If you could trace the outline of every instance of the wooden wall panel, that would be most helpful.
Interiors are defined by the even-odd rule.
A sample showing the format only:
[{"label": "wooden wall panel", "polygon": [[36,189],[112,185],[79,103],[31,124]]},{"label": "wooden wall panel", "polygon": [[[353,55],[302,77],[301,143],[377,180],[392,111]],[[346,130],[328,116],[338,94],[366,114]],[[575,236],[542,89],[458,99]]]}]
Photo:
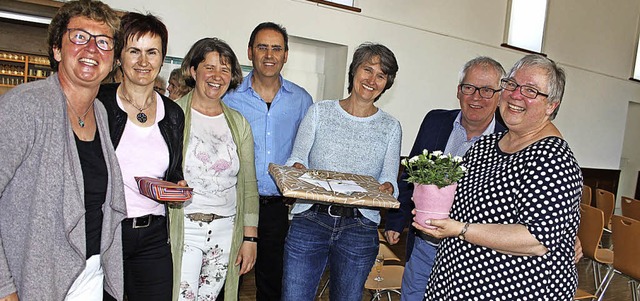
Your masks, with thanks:
[{"label": "wooden wall panel", "polygon": [[35,25],[24,23],[15,23],[0,19],[0,50],[30,54],[47,55],[47,25]]},{"label": "wooden wall panel", "polygon": [[590,186],[592,189],[592,197],[591,204],[595,207],[595,189],[601,189],[612,192],[615,196],[617,193],[620,175],[620,170],[601,169],[587,168],[581,168],[583,175],[584,181],[584,185]]}]

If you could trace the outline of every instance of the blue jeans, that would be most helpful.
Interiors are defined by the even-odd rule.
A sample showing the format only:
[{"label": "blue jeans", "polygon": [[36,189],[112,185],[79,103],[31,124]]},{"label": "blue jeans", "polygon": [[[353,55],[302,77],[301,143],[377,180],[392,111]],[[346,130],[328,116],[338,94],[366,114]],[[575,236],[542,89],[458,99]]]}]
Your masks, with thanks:
[{"label": "blue jeans", "polygon": [[282,301],[309,301],[314,300],[324,268],[328,263],[330,274],[330,300],[351,301],[361,301],[365,281],[372,267],[379,248],[377,229],[377,224],[361,216],[353,217],[332,217],[325,213],[316,212],[315,207],[301,213],[294,215],[285,243],[283,289]]},{"label": "blue jeans", "polygon": [[434,264],[437,248],[420,238],[416,236],[410,259],[406,262],[401,287],[401,301],[406,301],[423,300],[431,271]]}]

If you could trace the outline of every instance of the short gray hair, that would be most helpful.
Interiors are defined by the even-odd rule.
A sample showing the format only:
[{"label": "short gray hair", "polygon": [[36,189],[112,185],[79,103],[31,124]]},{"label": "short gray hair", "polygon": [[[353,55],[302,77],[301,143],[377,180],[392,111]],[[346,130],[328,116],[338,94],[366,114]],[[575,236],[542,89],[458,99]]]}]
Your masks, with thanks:
[{"label": "short gray hair", "polygon": [[473,67],[480,66],[493,68],[495,72],[499,75],[498,84],[500,84],[499,80],[505,77],[506,73],[505,70],[501,64],[495,60],[489,57],[483,56],[479,56],[465,63],[459,74],[459,84],[462,84],[465,77],[468,71]]},{"label": "short gray hair", "polygon": [[560,104],[562,100],[564,92],[566,80],[566,76],[564,70],[557,65],[554,61],[546,57],[536,54],[529,54],[516,62],[510,71],[508,76],[511,77],[515,74],[515,72],[525,67],[537,67],[545,70],[545,74],[547,77],[548,83],[546,95],[548,93],[548,102],[554,103],[552,102],[558,103],[558,105],[550,116],[550,120],[553,120],[556,116],[559,110]]}]

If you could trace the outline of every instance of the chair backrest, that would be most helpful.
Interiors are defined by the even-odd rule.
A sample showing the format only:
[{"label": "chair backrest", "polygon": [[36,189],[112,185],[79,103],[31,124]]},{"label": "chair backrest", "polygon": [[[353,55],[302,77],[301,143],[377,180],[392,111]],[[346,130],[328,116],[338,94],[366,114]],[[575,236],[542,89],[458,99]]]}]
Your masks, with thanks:
[{"label": "chair backrest", "polygon": [[612,219],[612,231],[613,245],[615,253],[613,266],[618,271],[636,280],[640,280],[640,252],[638,252],[640,249],[640,221],[625,217],[615,215]]},{"label": "chair backrest", "polygon": [[592,197],[592,191],[591,187],[587,185],[583,185],[582,195],[581,199],[581,203],[589,205],[591,205]]},{"label": "chair backrest", "polygon": [[604,224],[604,214],[602,210],[585,204],[580,205],[581,218],[578,232],[578,236],[581,242],[584,256],[592,260],[595,258],[596,251],[599,247],[599,245],[602,235]]},{"label": "chair backrest", "polygon": [[605,227],[609,228],[610,220],[613,214],[615,206],[615,195],[608,191],[601,189],[596,189],[595,197],[596,199],[596,207],[604,212],[604,223]]},{"label": "chair backrest", "polygon": [[638,200],[622,196],[621,198],[622,205],[621,203],[622,215],[623,216],[627,217],[640,221],[640,200]]}]

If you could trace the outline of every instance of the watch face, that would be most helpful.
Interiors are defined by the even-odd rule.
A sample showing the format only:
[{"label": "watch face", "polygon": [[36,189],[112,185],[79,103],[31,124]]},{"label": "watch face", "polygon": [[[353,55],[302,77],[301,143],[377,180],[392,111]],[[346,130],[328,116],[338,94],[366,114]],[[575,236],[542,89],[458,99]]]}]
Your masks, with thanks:
[{"label": "watch face", "polygon": [[459,236],[458,234],[458,238],[462,240],[465,240],[465,238],[463,234],[460,234]]}]

